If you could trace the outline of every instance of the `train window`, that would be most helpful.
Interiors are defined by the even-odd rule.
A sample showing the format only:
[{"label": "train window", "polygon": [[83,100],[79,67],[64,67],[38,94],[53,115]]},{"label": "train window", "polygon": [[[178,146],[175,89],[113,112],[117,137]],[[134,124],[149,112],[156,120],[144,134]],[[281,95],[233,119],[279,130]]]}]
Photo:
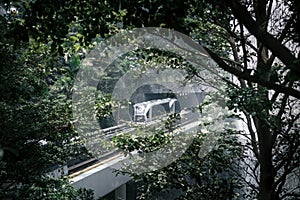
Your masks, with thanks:
[{"label": "train window", "polygon": [[138,122],[145,122],[145,120],[144,116],[142,116],[136,115],[135,117],[135,121]]},{"label": "train window", "polygon": [[136,114],[139,115],[143,114],[144,112],[144,107],[142,106],[136,106],[135,109]]}]

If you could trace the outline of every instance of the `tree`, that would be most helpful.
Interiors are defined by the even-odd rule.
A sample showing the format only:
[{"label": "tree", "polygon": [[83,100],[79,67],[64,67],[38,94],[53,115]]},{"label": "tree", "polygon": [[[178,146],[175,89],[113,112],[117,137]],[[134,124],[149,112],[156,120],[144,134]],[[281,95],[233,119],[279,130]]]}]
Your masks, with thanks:
[{"label": "tree", "polygon": [[[13,47],[6,43],[1,49],[1,82],[0,86],[2,94],[1,97],[1,147],[5,150],[1,159],[0,176],[1,184],[0,197],[7,199],[42,199],[44,195],[51,196],[50,193],[53,195],[52,199],[61,198],[68,198],[68,196],[79,196],[79,190],[74,189],[70,190],[69,182],[48,179],[44,177],[46,172],[50,171],[50,166],[54,164],[64,165],[66,161],[79,153],[79,148],[71,142],[76,133],[71,122],[70,102],[67,98],[67,92],[69,88],[70,81],[67,67],[55,62],[47,56],[51,50],[48,46],[42,45],[38,48],[33,49],[19,48],[13,51]],[[64,192],[54,194],[55,190],[60,187],[65,187],[69,189]]]},{"label": "tree", "polygon": [[[71,88],[78,65],[78,60],[84,49],[88,47],[92,42],[89,38],[94,38],[97,33],[101,34],[100,31],[90,31],[88,29],[95,20],[86,18],[90,17],[95,18],[92,5],[98,5],[105,10],[109,11],[108,5],[102,4],[97,1],[87,3],[74,1],[55,2],[31,1],[6,1],[0,3],[1,12],[0,49],[1,54],[0,83],[1,93],[0,104],[1,132],[0,145],[1,149],[0,170],[0,198],[9,199],[42,199],[46,196],[51,199],[60,199],[91,198],[85,192],[71,187],[70,183],[66,180],[56,180],[47,178],[46,174],[53,165],[65,165],[67,161],[71,159],[90,156],[82,149],[82,145],[74,140],[78,135],[74,127],[71,109]],[[102,33],[108,33],[109,28],[101,27]],[[106,27],[108,20],[104,20],[100,24]],[[81,26],[77,22],[85,17],[85,22],[81,21]],[[93,27],[93,29],[99,29],[99,26]],[[91,32],[95,33],[95,35],[89,35]],[[64,55],[69,59],[64,59]]]},{"label": "tree", "polygon": [[[228,23],[209,17],[203,19],[211,19],[211,22],[222,30],[214,34],[226,39],[231,49],[231,57],[223,58],[212,51],[213,46],[207,47],[208,52],[221,68],[237,77],[238,81],[228,91],[230,100],[228,105],[243,112],[250,135],[245,135],[249,141],[249,149],[253,152],[254,158],[253,162],[248,169],[255,183],[249,183],[260,199],[291,199],[299,197],[299,151],[299,58],[297,58],[299,50],[299,37],[296,26],[299,19],[299,5],[294,1],[232,1],[223,2],[207,1],[212,8],[211,12],[223,19],[230,16]],[[296,181],[295,185],[286,185],[292,178]]]},{"label": "tree", "polygon": [[[211,152],[204,157],[198,155],[199,149],[201,149],[205,138],[201,132],[197,135],[188,149],[180,158],[171,164],[161,169],[141,174],[136,174],[134,169],[130,169],[130,174],[137,183],[138,199],[152,199],[156,197],[171,199],[228,199],[236,199],[241,198],[243,194],[240,190],[242,187],[238,171],[238,158],[242,155],[241,146],[235,137],[227,137],[235,132],[228,131],[223,133],[218,142],[219,146],[215,146]],[[173,139],[169,135],[159,131],[148,137],[143,136],[133,137],[129,135],[125,135],[116,137],[115,141],[118,146],[126,152],[134,150],[144,153],[154,151]]]}]

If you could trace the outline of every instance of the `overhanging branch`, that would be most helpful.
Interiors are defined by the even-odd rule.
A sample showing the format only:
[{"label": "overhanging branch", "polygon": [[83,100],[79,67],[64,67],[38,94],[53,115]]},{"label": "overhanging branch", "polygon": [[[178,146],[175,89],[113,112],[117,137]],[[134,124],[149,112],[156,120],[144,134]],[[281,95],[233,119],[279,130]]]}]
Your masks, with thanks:
[{"label": "overhanging branch", "polygon": [[294,55],[284,46],[275,38],[270,34],[260,29],[256,22],[248,11],[246,7],[242,5],[239,1],[235,0],[229,0],[228,4],[232,11],[234,16],[246,27],[251,34],[252,34],[264,45],[290,69],[300,76],[300,67],[298,66],[294,63],[296,59]]},{"label": "overhanging branch", "polygon": [[255,83],[256,83],[269,89],[273,89],[275,91],[292,96],[296,98],[300,99],[300,91],[294,89],[289,87],[287,87],[273,83],[273,82],[263,80],[256,76],[254,76],[239,70],[228,65],[216,54],[211,51],[207,48],[204,49],[210,54],[210,55],[213,60],[217,63],[219,67],[228,72],[238,77],[239,78]]}]

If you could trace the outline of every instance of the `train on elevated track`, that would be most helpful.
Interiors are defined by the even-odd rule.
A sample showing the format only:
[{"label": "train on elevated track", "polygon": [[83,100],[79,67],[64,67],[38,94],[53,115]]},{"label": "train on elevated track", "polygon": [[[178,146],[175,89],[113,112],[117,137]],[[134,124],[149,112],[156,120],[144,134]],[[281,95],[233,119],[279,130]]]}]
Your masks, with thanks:
[{"label": "train on elevated track", "polygon": [[147,122],[151,121],[156,118],[163,116],[163,115],[175,113],[177,111],[176,107],[177,103],[177,99],[173,98],[165,98],[163,99],[159,99],[142,102],[134,104],[133,107],[134,112],[133,115],[133,122]]},{"label": "train on elevated track", "polygon": [[[165,98],[159,99],[152,100],[136,103],[133,106],[133,115],[132,117],[133,127],[129,126],[130,123],[125,123],[114,126],[97,131],[95,134],[91,134],[92,141],[96,141],[97,137],[105,138],[109,140],[119,132],[130,132],[135,128],[134,124],[144,124],[147,126],[149,125],[158,126],[160,122],[162,122],[169,117],[168,116],[172,114],[177,113],[185,117],[183,117],[179,126],[185,123],[188,123],[187,119],[189,114],[192,114],[191,110],[180,110],[178,100],[174,98]],[[63,166],[53,166],[51,170],[47,174],[47,176],[54,177],[60,177],[69,174],[69,171],[74,171],[92,163],[97,162],[97,158],[92,158],[87,160],[79,160],[73,164],[69,163]]]}]

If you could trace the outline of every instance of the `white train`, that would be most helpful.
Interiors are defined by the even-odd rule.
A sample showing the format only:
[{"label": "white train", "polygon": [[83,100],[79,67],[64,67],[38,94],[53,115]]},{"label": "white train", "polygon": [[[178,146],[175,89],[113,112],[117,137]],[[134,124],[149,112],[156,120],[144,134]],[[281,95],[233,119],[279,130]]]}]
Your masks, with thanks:
[{"label": "white train", "polygon": [[176,109],[176,105],[177,99],[173,98],[167,98],[163,99],[158,99],[134,104],[133,107],[134,111],[133,116],[133,121],[136,122],[147,122],[152,121],[155,117],[165,115],[163,114],[175,113]]}]

